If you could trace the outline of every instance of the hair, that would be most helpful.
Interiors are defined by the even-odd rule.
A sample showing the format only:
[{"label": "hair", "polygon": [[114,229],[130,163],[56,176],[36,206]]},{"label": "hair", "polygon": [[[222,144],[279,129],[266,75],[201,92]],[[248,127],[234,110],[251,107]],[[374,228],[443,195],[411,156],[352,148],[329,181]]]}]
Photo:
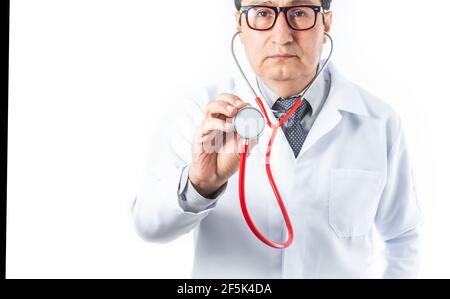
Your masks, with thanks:
[{"label": "hair", "polygon": [[[332,0],[321,0],[321,6],[322,6],[324,10],[329,10],[331,5]],[[241,6],[241,0],[234,0],[235,4],[237,10],[240,10]]]}]

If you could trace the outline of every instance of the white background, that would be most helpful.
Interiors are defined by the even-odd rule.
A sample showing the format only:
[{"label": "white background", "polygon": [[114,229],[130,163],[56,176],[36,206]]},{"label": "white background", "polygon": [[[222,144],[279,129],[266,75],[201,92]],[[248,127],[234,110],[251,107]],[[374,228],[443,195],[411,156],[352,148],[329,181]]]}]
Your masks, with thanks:
[{"label": "white background", "polygon": [[[133,230],[129,212],[148,150],[151,146],[152,127],[164,116],[171,104],[167,100],[168,96],[183,95],[185,91],[235,70],[229,55],[229,41],[234,29],[232,0],[157,1],[137,0],[11,0],[10,74],[7,239],[7,278],[189,278],[193,255],[191,234],[167,245],[153,245],[140,240]],[[425,216],[423,261],[421,277],[450,277],[450,237],[449,115],[448,76],[450,45],[448,38],[448,0],[438,0],[428,3],[417,0],[334,0],[334,34],[336,45],[334,62],[346,76],[391,104],[403,118],[415,168],[417,187]],[[189,16],[188,21],[180,24],[169,21],[181,14]]]}]

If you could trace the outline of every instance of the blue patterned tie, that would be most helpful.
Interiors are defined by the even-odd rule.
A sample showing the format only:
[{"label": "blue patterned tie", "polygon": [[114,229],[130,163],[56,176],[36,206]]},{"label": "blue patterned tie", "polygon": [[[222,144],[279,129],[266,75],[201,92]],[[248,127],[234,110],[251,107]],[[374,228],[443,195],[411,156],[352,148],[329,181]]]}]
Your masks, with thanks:
[{"label": "blue patterned tie", "polygon": [[[290,118],[282,127],[286,137],[293,151],[296,158],[297,158],[306,139],[308,133],[301,124],[301,120],[307,115],[310,110],[311,106],[307,100],[303,100],[302,104]],[[272,109],[274,110],[274,115],[280,120],[295,104],[299,98],[294,96],[293,98],[281,99],[277,100]]]}]

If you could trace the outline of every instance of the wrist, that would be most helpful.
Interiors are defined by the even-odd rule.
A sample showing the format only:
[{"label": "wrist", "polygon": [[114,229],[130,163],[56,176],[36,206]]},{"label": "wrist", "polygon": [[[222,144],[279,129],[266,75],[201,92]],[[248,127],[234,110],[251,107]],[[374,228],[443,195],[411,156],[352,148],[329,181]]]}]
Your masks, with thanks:
[{"label": "wrist", "polygon": [[214,196],[219,190],[226,182],[222,182],[211,180],[202,180],[196,179],[196,178],[189,175],[188,179],[192,185],[199,194],[205,198],[209,198],[210,199],[214,197]]}]

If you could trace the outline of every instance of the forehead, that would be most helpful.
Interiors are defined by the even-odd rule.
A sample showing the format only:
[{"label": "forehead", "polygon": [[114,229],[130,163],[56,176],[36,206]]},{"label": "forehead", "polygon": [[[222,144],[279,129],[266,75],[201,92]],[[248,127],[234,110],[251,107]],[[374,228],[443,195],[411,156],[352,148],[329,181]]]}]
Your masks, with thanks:
[{"label": "forehead", "polygon": [[285,7],[285,6],[306,5],[321,5],[321,0],[243,0],[241,1],[242,5],[259,5],[276,6]]}]

